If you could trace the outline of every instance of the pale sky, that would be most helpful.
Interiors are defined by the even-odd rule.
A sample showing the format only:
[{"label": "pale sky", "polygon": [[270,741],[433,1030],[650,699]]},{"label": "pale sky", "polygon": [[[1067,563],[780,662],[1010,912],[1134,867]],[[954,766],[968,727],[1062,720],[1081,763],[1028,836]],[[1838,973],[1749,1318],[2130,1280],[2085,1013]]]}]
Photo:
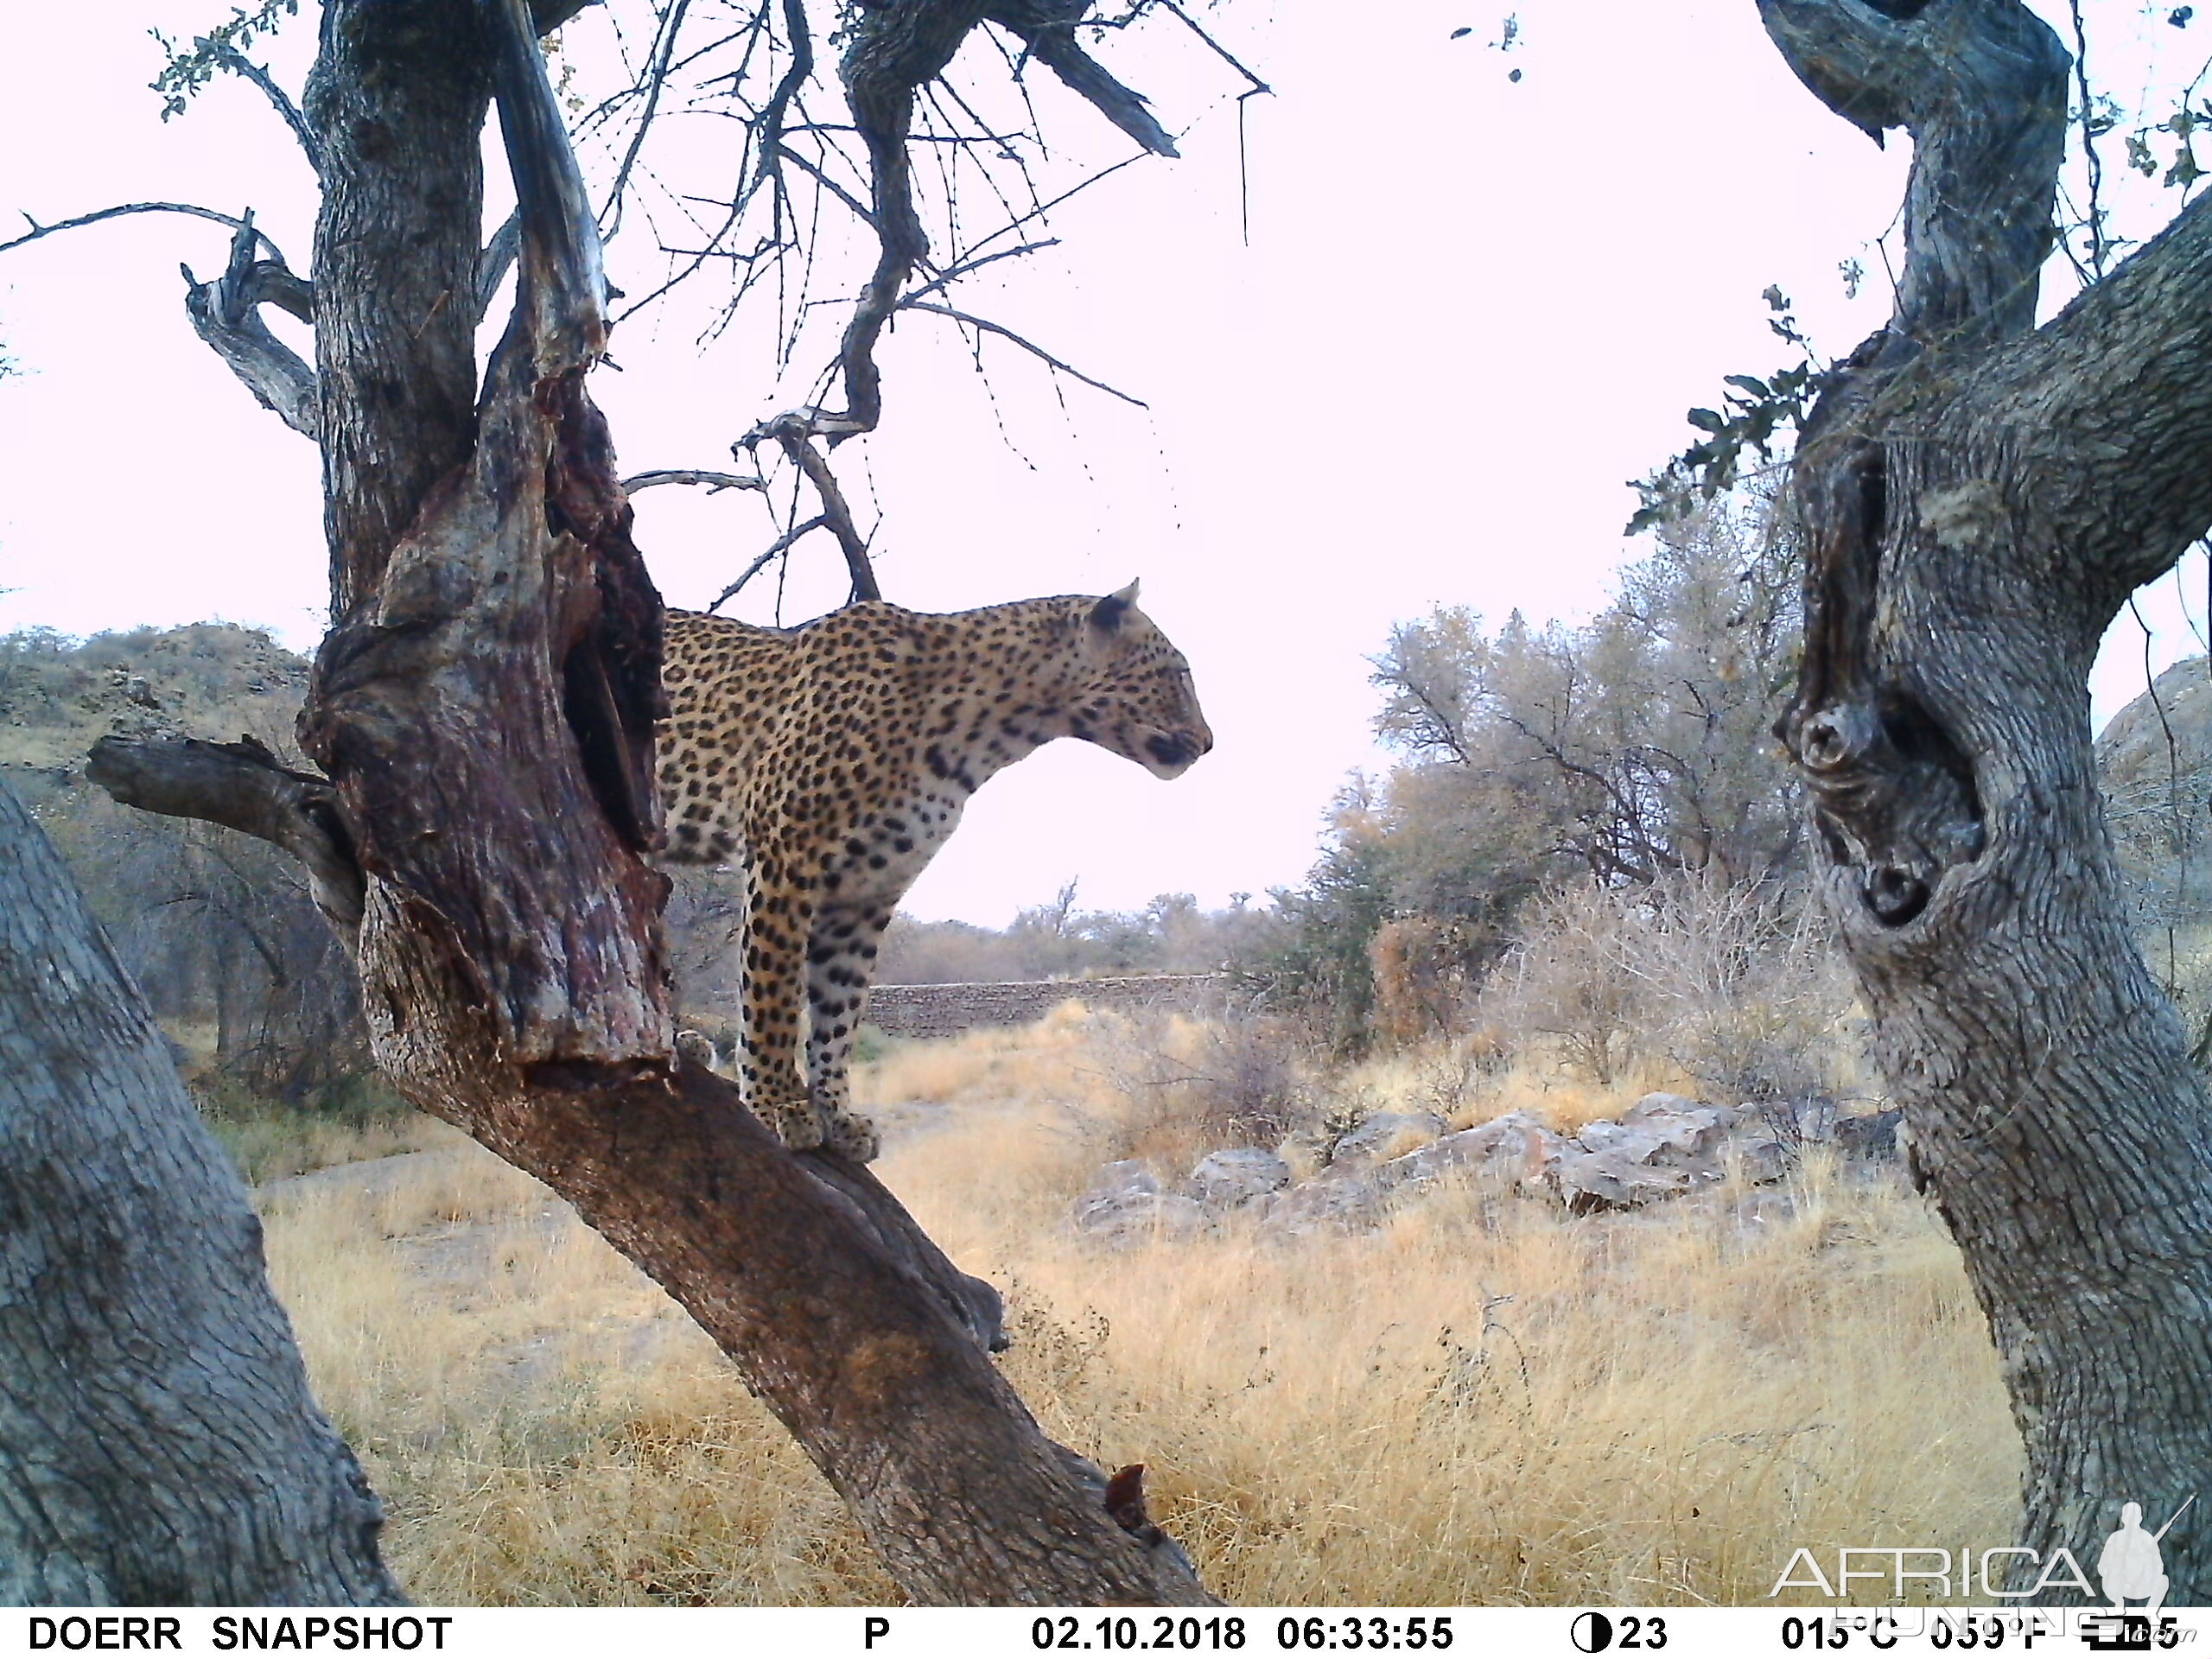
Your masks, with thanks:
[{"label": "pale sky", "polygon": [[[1637,477],[1690,441],[1682,410],[1719,398],[1720,376],[1784,365],[1760,291],[1779,283],[1824,353],[1843,353],[1888,312],[1878,251],[1901,197],[1906,146],[1879,149],[1804,93],[1764,40],[1750,0],[1531,0],[1514,51],[1497,50],[1504,8],[1409,0],[1347,9],[1239,0],[1204,16],[1276,91],[1248,105],[1250,244],[1240,236],[1235,81],[1172,27],[1150,24],[1099,49],[1181,137],[1185,159],[1135,164],[1055,216],[1062,245],[961,298],[1150,405],[1136,410],[990,346],[980,376],[948,322],[910,316],[882,349],[887,418],[838,463],[876,537],[886,596],[930,611],[1143,581],[1143,605],[1188,654],[1218,746],[1173,785],[1084,744],[1060,742],[994,781],[908,901],[914,913],[1001,924],[1076,875],[1086,906],[1132,907],[1169,890],[1214,905],[1302,877],[1329,798],[1351,766],[1374,764],[1367,662],[1394,622],[1452,601],[1489,615],[1586,616],[1604,603]],[[319,638],[325,582],[314,451],[258,406],[188,329],[177,264],[219,270],[227,232],[164,215],[76,231],[0,257],[0,340],[23,373],[0,390],[0,624],[77,632],[216,617],[265,626],[303,652]],[[300,270],[312,244],[312,179],[289,137],[249,86],[222,79],[180,121],[159,122],[151,28],[188,37],[227,12],[213,0],[118,0],[100,7],[16,9],[0,84],[0,206],[50,221],[128,200],[251,207]],[[821,353],[779,385],[756,331],[698,346],[705,289],[623,326],[593,390],[611,419],[625,469],[728,466],[728,441],[802,393]],[[638,539],[671,604],[702,605],[776,533],[759,496],[641,493]],[[1039,73],[1036,98],[1060,143],[1102,162],[1128,145]],[[812,615],[842,596],[827,538],[795,563],[783,620]],[[2126,617],[2096,681],[2101,716],[2142,686],[2141,636]],[[254,54],[296,92],[313,49],[313,6]],[[670,168],[728,171],[730,125],[672,129]],[[2193,649],[2171,582],[2145,597],[2157,664]],[[641,294],[659,262],[634,217],[608,256],[616,282]],[[586,73],[608,49],[589,18],[571,28],[572,54]],[[1849,299],[1838,264],[1857,258],[1871,278]],[[766,586],[734,612],[770,620]]]}]

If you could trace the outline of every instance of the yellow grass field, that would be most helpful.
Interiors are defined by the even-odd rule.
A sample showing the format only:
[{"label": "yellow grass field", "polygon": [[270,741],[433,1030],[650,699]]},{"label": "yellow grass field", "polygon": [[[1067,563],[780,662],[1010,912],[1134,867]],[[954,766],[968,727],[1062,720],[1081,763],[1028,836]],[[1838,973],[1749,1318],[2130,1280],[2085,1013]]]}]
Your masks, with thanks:
[{"label": "yellow grass field", "polygon": [[[1174,1084],[1130,1092],[1132,1030],[1066,1011],[1031,1031],[895,1049],[859,1080],[893,1130],[880,1172],[954,1258],[1007,1291],[1016,1345],[1004,1363],[1049,1432],[1105,1464],[1147,1463],[1157,1516],[1185,1542],[1216,1592],[1252,1605],[1718,1604],[1761,1602],[1796,1548],[2011,1541],[2021,1458],[1987,1335],[1941,1225],[1903,1185],[1809,1166],[1783,1214],[1750,1224],[1732,1209],[1741,1193],[1627,1216],[1571,1218],[1549,1203],[1469,1185],[1408,1207],[1378,1234],[1280,1243],[1234,1225],[1217,1236],[1109,1253],[1070,1234],[1068,1210],[1103,1156],[1205,1151],[1173,1145]],[[696,1327],[542,1188],[451,1134],[434,1129],[427,1154],[266,1189],[269,1254],[322,1397],[389,1505],[388,1554],[414,1596],[435,1603],[880,1604],[898,1596],[827,1487]],[[1403,1102],[1450,1068],[1435,1057],[1354,1083],[1373,1103]],[[1618,1107],[1583,1090],[1556,1103],[1573,1122]],[[1468,1096],[1459,1117],[1504,1108]]]}]

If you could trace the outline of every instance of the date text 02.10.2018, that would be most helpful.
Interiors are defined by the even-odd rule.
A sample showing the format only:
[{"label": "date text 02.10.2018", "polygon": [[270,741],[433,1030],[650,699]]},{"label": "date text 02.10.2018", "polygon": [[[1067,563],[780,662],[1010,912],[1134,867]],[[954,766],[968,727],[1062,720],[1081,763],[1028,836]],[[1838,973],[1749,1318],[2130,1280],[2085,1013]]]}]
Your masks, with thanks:
[{"label": "date text 02.10.2018", "polygon": [[[1032,1623],[1033,1644],[1039,1649],[1128,1651],[1150,1650],[1237,1651],[1247,1643],[1246,1619],[1235,1614],[1203,1618],[1160,1614],[1148,1616],[1112,1615],[1087,1619],[1075,1615],[1041,1616]],[[1277,1621],[1274,1635],[1278,1650],[1446,1650],[1452,1645],[1453,1632],[1450,1616],[1314,1615],[1304,1618],[1286,1617]]]}]

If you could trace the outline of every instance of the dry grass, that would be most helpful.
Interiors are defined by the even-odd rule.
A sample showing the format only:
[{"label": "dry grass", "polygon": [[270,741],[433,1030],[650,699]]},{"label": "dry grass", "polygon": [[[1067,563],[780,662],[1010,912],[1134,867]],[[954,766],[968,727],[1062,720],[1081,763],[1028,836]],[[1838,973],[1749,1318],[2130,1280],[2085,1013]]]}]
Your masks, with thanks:
[{"label": "dry grass", "polygon": [[[1160,1510],[1220,1594],[1246,1604],[1725,1603],[1761,1600],[1795,1548],[2011,1540],[2020,1460],[1990,1344],[1948,1240],[1909,1192],[1809,1170],[1789,1219],[1748,1230],[1719,1205],[1604,1220],[1468,1187],[1409,1210],[1380,1234],[1279,1245],[1243,1232],[1109,1255],[1067,1235],[1068,1202],[1169,1090],[1128,1084],[1130,1027],[1064,1011],[1034,1030],[892,1051],[861,1079],[866,1099],[919,1102],[879,1170],[957,1260],[1007,1287],[1018,1343],[1007,1368],[1051,1433],[1106,1463],[1147,1462]],[[391,1506],[390,1554],[415,1595],[435,1602],[873,1602],[895,1598],[830,1492],[699,1332],[543,1191],[472,1148],[435,1158],[380,1198],[311,1179],[270,1206],[270,1256],[322,1395]],[[1486,1070],[1452,1116],[1536,1101],[1561,1128],[1618,1101]],[[1351,1083],[1380,1105],[1423,1101],[1459,1061],[1433,1054],[1373,1068]]]}]

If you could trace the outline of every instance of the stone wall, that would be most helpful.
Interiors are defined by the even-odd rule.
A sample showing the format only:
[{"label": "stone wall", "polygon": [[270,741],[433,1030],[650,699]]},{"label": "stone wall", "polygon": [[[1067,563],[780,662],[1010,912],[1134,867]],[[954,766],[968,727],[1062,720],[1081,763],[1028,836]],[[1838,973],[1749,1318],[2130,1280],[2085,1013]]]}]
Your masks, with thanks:
[{"label": "stone wall", "polygon": [[948,1038],[973,1028],[1022,1025],[1038,1020],[1065,1001],[1077,1000],[1090,1009],[1129,1013],[1148,1010],[1194,1014],[1216,1011],[1224,1002],[1230,985],[1226,974],[1135,976],[1070,981],[896,985],[879,985],[873,990],[868,1021],[892,1036],[904,1038]]}]

